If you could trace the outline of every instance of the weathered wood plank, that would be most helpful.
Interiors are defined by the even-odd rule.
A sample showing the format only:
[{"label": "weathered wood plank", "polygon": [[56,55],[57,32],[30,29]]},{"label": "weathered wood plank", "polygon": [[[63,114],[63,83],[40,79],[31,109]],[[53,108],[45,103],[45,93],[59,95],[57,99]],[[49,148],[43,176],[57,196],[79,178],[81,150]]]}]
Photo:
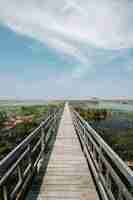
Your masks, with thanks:
[{"label": "weathered wood plank", "polygon": [[43,199],[50,200],[97,200],[99,199],[90,173],[84,156],[82,151],[76,134],[73,125],[70,112],[67,104],[64,111],[61,121],[56,140],[54,146],[46,172],[46,175],[44,176],[41,185],[38,181],[41,179],[38,180],[28,195],[27,200],[45,200]]}]

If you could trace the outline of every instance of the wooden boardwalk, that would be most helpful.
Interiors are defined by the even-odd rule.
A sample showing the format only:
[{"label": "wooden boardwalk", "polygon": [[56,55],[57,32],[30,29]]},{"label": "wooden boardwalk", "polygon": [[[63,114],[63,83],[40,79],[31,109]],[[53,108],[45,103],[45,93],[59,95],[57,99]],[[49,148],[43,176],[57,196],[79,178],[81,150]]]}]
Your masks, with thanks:
[{"label": "wooden boardwalk", "polygon": [[99,199],[90,173],[83,153],[81,149],[80,144],[74,129],[71,116],[68,105],[66,104],[57,135],[53,150],[48,164],[46,172],[39,187],[37,187],[38,182],[35,183],[34,186],[28,195],[27,200],[84,200],[97,200]]}]

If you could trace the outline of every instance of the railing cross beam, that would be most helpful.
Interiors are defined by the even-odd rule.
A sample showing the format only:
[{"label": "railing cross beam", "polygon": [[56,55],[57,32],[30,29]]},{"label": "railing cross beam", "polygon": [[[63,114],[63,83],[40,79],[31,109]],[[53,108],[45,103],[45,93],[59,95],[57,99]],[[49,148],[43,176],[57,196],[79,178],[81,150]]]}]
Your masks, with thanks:
[{"label": "railing cross beam", "polygon": [[[48,116],[46,120],[41,123],[39,127],[38,127],[23,141],[11,152],[1,161],[0,162],[0,191],[2,191],[2,195],[4,200],[13,200],[17,198],[18,200],[18,196],[21,197],[21,192],[22,194],[23,187],[30,179],[37,170],[37,165],[42,156],[46,146],[46,138],[47,134],[51,133],[52,134],[57,134],[55,132],[57,129],[61,114],[62,114],[62,109],[60,109],[55,114],[55,112],[49,116]],[[13,176],[15,176],[17,180],[17,181],[9,183],[8,184],[8,180],[12,180]],[[7,184],[10,189],[8,192],[7,188]],[[13,183],[14,187],[12,189],[12,185]]]},{"label": "railing cross beam", "polygon": [[126,183],[132,188],[133,188],[133,173],[120,158],[105,142],[98,134],[71,106],[71,110],[73,122],[77,133],[80,139],[83,149],[83,151],[90,167],[100,193],[102,197],[102,200],[133,200],[133,195],[130,190]]}]

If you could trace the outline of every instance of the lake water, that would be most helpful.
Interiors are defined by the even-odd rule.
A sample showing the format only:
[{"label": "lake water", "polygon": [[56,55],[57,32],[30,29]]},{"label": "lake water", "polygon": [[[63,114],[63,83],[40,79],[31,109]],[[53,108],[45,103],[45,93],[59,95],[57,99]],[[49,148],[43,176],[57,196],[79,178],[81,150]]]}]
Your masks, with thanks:
[{"label": "lake water", "polygon": [[99,109],[103,108],[117,110],[129,112],[131,112],[129,111],[133,112],[133,105],[129,104],[122,104],[118,103],[106,102],[100,102],[100,103],[96,105],[90,104],[88,104],[88,107],[99,108]]},{"label": "lake water", "polygon": [[127,111],[133,111],[133,105],[129,104],[125,104],[115,103],[100,103],[99,106],[100,108],[104,108],[113,109]]}]

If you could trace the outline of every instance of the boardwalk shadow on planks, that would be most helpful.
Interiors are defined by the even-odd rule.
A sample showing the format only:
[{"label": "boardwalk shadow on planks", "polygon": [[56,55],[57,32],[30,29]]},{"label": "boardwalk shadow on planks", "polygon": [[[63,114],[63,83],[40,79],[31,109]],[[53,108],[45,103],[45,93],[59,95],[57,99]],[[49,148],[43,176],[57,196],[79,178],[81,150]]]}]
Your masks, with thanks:
[{"label": "boardwalk shadow on planks", "polygon": [[[26,200],[41,200],[45,199],[54,200],[60,199],[81,200],[81,199],[99,200],[93,180],[83,153],[81,149],[80,144],[76,135],[72,120],[70,111],[68,105],[66,104],[61,120],[59,127],[58,134],[56,139],[49,140],[51,141],[51,145],[49,146],[50,150],[44,155],[48,158],[45,157],[45,161],[42,169],[39,175],[35,177],[31,190],[28,195]],[[53,149],[53,144],[54,144],[54,148]]]},{"label": "boardwalk shadow on planks", "polygon": [[49,138],[48,143],[46,147],[46,149],[44,153],[44,159],[42,165],[38,174],[34,174],[36,175],[33,177],[31,185],[30,184],[29,189],[27,193],[27,194],[24,199],[27,200],[37,200],[40,190],[41,184],[42,186],[43,177],[45,176],[47,168],[49,161],[53,148],[56,138],[57,134],[57,131],[56,134],[52,132]]}]

